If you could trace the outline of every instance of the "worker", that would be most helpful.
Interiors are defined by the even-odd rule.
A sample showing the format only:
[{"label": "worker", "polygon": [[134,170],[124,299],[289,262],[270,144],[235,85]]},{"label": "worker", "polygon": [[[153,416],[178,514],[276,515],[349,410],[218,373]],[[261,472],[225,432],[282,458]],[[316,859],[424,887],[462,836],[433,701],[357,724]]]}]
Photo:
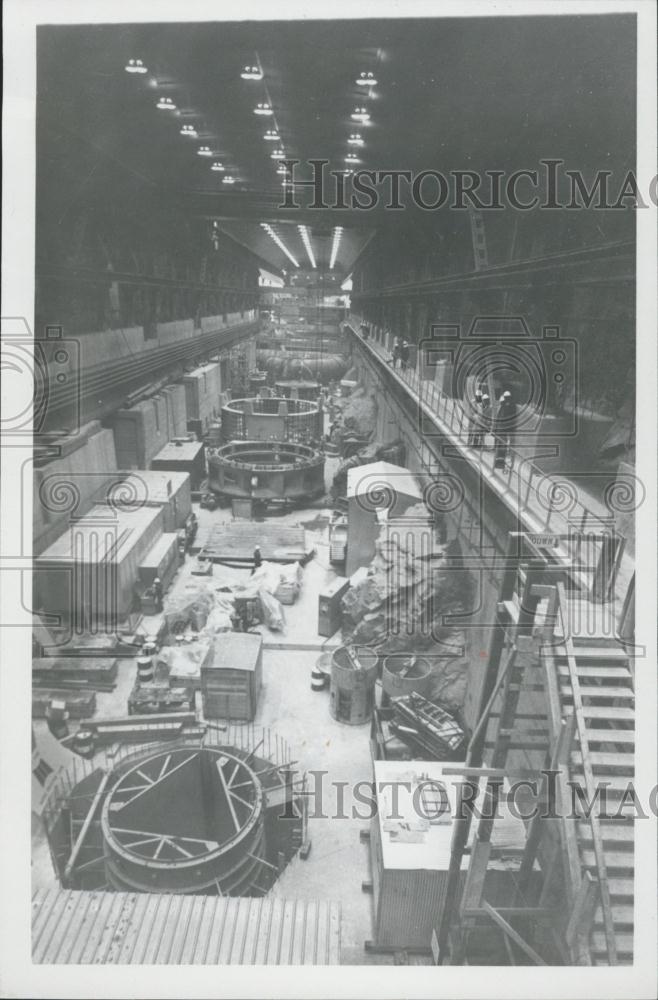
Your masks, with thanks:
[{"label": "worker", "polygon": [[261,567],[262,563],[262,557],[260,548],[257,544],[254,549],[253,558],[253,566],[251,574],[252,575]]},{"label": "worker", "polygon": [[395,336],[393,341],[391,358],[389,364],[390,362],[394,370],[397,366],[397,363],[400,357],[400,344],[399,337]]},{"label": "worker", "polygon": [[163,586],[160,578],[156,576],[153,581],[153,590],[157,611],[161,612],[163,608]]},{"label": "worker", "polygon": [[469,426],[468,443],[471,447],[479,449],[483,448],[485,436],[489,430],[490,424],[490,398],[488,394],[481,389],[476,389],[473,410],[473,415]]},{"label": "worker", "polygon": [[401,368],[403,371],[407,369],[410,353],[410,347],[408,342],[405,338],[403,341],[399,351],[401,364]]},{"label": "worker", "polygon": [[495,446],[494,459],[494,468],[505,468],[510,447],[513,437],[517,412],[517,407],[509,390],[505,390],[500,397],[494,423]]}]

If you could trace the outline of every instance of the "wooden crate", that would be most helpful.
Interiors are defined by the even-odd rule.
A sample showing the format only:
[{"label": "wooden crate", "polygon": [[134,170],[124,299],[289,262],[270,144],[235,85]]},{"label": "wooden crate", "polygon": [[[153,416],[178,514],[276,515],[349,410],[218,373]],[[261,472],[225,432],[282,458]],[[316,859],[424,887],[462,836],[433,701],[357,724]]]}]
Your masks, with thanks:
[{"label": "wooden crate", "polygon": [[259,694],[262,684],[262,637],[258,635],[231,632],[217,637],[214,642],[212,662],[201,667],[201,687],[205,718],[253,721],[256,712]]}]

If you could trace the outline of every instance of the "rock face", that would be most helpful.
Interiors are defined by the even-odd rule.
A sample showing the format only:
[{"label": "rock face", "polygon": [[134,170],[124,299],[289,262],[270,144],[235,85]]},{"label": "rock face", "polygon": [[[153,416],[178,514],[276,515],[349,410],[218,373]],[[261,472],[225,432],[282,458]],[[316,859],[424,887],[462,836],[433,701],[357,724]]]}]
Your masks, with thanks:
[{"label": "rock face", "polygon": [[348,590],[343,599],[343,637],[348,643],[372,645],[381,656],[395,652],[416,652],[428,658],[432,665],[432,686],[429,696],[451,712],[458,712],[464,702],[468,661],[466,657],[464,632],[444,618],[469,610],[472,605],[474,582],[468,569],[463,567],[459,542],[440,544],[436,539],[436,532],[429,523],[425,506],[419,503],[393,522],[383,525],[376,543],[376,552],[364,578]]}]

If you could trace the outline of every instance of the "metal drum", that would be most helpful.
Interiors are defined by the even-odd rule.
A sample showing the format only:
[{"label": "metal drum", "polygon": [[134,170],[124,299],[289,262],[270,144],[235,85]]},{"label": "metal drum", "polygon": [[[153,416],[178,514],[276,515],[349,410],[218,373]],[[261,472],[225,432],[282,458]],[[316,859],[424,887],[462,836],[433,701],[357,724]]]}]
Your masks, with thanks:
[{"label": "metal drum", "polygon": [[427,659],[407,653],[398,653],[387,656],[383,661],[382,682],[383,701],[387,702],[392,698],[402,697],[411,693],[419,693],[425,697],[429,696],[431,677],[431,668]]},{"label": "metal drum", "polygon": [[378,672],[378,655],[366,646],[344,646],[335,650],[332,658],[330,688],[330,712],[337,721],[352,725],[358,725],[370,721],[373,712],[375,685]]},{"label": "metal drum", "polygon": [[151,657],[144,656],[140,656],[137,661],[137,678],[140,685],[143,684],[152,683],[154,678],[154,672],[153,661]]}]

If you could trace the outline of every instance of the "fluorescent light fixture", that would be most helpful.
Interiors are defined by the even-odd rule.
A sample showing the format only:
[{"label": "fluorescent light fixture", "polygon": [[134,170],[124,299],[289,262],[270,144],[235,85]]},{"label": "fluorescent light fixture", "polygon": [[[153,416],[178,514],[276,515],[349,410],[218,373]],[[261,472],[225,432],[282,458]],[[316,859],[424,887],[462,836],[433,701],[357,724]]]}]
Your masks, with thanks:
[{"label": "fluorescent light fixture", "polygon": [[262,70],[257,66],[245,66],[241,74],[241,78],[248,80],[262,80],[263,76]]},{"label": "fluorescent light fixture", "polygon": [[272,228],[268,223],[261,223],[261,226],[264,230],[283,252],[296,268],[300,266],[298,262]]},{"label": "fluorescent light fixture", "polygon": [[343,227],[337,227],[334,229],[330,259],[329,268],[331,271],[334,267],[343,231]]},{"label": "fluorescent light fixture", "polygon": [[224,172],[225,168],[222,163],[218,161],[214,161],[210,169],[215,172]]},{"label": "fluorescent light fixture", "polygon": [[315,269],[317,265],[314,256],[307,228],[305,225],[299,225],[298,228],[311,265]]},{"label": "fluorescent light fixture", "polygon": [[235,183],[235,179],[234,177],[230,175],[226,175],[222,180],[223,185],[224,184],[231,185]]},{"label": "fluorescent light fixture", "polygon": [[201,156],[208,157],[212,156],[212,150],[206,145],[201,145],[197,151],[197,155]]},{"label": "fluorescent light fixture", "polygon": [[144,74],[148,72],[147,68],[141,59],[129,59],[124,68],[126,72],[133,74]]},{"label": "fluorescent light fixture", "polygon": [[163,110],[176,111],[176,106],[171,98],[167,97],[160,97],[156,105],[157,108]]},{"label": "fluorescent light fixture", "polygon": [[273,112],[269,104],[265,102],[259,102],[254,109],[254,114],[268,116],[272,116]]},{"label": "fluorescent light fixture", "polygon": [[362,86],[373,86],[377,85],[377,81],[374,76],[373,72],[361,72],[356,80],[356,84]]},{"label": "fluorescent light fixture", "polygon": [[282,175],[286,175],[288,174],[288,170],[285,166],[284,164],[280,164],[277,168],[277,174]]},{"label": "fluorescent light fixture", "polygon": [[359,133],[351,133],[347,141],[349,145],[360,147],[364,146],[364,141],[362,137]]},{"label": "fluorescent light fixture", "polygon": [[356,154],[352,153],[348,153],[344,158],[346,163],[353,163],[355,164],[360,162],[360,161]]},{"label": "fluorescent light fixture", "polygon": [[183,124],[180,130],[180,134],[187,137],[192,138],[197,138],[198,134],[196,130],[193,125]]},{"label": "fluorescent light fixture", "polygon": [[370,120],[370,115],[365,107],[361,106],[356,106],[351,115],[351,119],[365,123]]},{"label": "fluorescent light fixture", "polygon": [[264,139],[267,141],[279,141],[279,136],[277,131],[272,129],[273,130],[267,130],[264,135]]},{"label": "fluorescent light fixture", "polygon": [[271,158],[275,160],[281,160],[285,159],[285,152],[283,149],[279,149],[273,151],[270,155]]}]

